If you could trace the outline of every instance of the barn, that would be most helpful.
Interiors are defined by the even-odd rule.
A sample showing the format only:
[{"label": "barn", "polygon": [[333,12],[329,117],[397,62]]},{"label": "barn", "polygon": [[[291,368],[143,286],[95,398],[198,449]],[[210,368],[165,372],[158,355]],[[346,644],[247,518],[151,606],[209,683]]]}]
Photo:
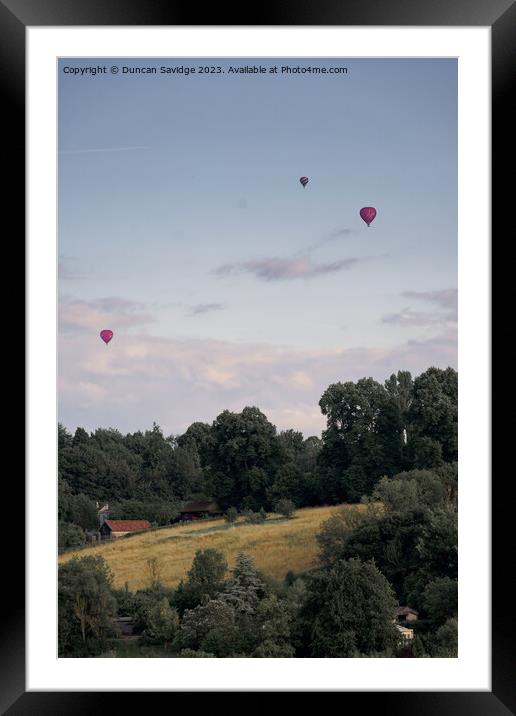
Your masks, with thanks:
[{"label": "barn", "polygon": [[395,617],[394,622],[408,621],[416,621],[418,618],[418,612],[410,607],[398,607],[395,612]]},{"label": "barn", "polygon": [[114,539],[125,535],[131,533],[149,529],[152,525],[146,520],[115,520],[105,519],[100,528],[101,539]]},{"label": "barn", "polygon": [[188,521],[211,517],[218,517],[223,515],[223,510],[214,502],[205,501],[203,502],[189,502],[184,505],[180,512],[182,521]]}]

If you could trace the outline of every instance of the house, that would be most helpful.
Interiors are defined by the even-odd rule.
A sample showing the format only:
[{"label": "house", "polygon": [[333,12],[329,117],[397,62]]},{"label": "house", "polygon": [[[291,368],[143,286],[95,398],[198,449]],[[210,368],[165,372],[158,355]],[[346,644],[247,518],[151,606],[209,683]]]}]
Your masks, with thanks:
[{"label": "house", "polygon": [[106,503],[103,507],[99,509],[99,503],[97,502],[96,504],[99,521],[99,525],[102,526],[103,522],[107,519],[109,519],[109,505]]},{"label": "house", "polygon": [[113,520],[105,519],[100,528],[101,539],[112,539],[121,537],[127,534],[148,529],[152,526],[147,520]]},{"label": "house", "polygon": [[395,616],[393,621],[397,623],[404,621],[416,621],[418,618],[418,612],[410,607],[398,607],[395,611]]},{"label": "house", "polygon": [[410,629],[405,627],[398,624],[395,625],[395,626],[399,633],[402,641],[404,643],[413,639],[414,637],[414,633],[413,629]]},{"label": "house", "polygon": [[192,502],[186,503],[180,511],[182,521],[189,521],[209,517],[217,517],[223,515],[223,510],[214,502],[205,501],[203,502]]}]

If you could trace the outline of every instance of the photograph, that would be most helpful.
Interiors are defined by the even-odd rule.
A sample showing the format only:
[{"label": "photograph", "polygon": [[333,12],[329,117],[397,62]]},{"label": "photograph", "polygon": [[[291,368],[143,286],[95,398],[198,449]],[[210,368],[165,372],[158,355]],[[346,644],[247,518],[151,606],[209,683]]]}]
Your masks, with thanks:
[{"label": "photograph", "polygon": [[57,659],[95,658],[460,659],[458,600],[458,160],[458,57],[61,56],[57,57],[57,472],[55,476],[57,553]]}]

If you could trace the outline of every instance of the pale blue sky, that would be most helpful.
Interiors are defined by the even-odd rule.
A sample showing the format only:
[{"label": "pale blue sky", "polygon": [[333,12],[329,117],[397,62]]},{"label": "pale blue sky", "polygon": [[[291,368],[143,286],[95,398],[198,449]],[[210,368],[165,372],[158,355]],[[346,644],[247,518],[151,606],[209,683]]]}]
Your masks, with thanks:
[{"label": "pale blue sky", "polygon": [[[59,249],[61,268],[60,417],[69,427],[109,425],[125,430],[148,427],[155,419],[172,433],[185,428],[185,403],[198,404],[192,419],[212,420],[223,408],[253,403],[286,416],[317,402],[327,380],[351,380],[366,373],[383,380],[390,365],[385,356],[396,355],[407,346],[433,344],[399,367],[419,372],[432,364],[452,364],[456,339],[457,233],[457,60],[118,60],[60,60],[59,85]],[[64,75],[63,66],[100,66],[222,65],[227,72],[217,75]],[[304,364],[298,383],[303,396],[277,386],[273,400],[256,387],[271,384],[293,357],[332,356],[343,351],[343,364],[327,374]],[[97,334],[103,327],[115,330],[109,356],[125,346],[117,359],[138,396],[132,409],[115,407],[127,397],[128,387],[103,374],[98,362],[84,363],[85,351],[103,348]],[[150,377],[144,363],[136,369],[129,356],[156,344],[167,345],[178,363],[172,373],[163,368],[161,389],[148,401]],[[210,341],[224,342],[227,352],[215,371],[216,395],[208,390],[210,367],[204,365],[200,384],[193,356],[188,374],[176,346],[208,346]],[[347,66],[348,75],[229,75],[227,67],[247,64],[276,65]],[[274,354],[274,371],[243,380],[246,358],[237,370],[232,361],[232,345],[256,357],[255,343]],[[376,363],[343,368],[357,351],[369,351]],[[377,219],[367,228],[358,215],[362,205],[377,207]],[[300,429],[316,432],[319,422],[298,418]],[[181,394],[182,405],[170,406],[170,394]],[[81,383],[86,386],[87,399],[71,388]],[[303,174],[311,179],[304,190],[298,180]],[[276,353],[281,349],[287,357],[278,365]],[[445,350],[432,352],[445,336]],[[272,359],[264,357],[259,365],[270,367]]]}]

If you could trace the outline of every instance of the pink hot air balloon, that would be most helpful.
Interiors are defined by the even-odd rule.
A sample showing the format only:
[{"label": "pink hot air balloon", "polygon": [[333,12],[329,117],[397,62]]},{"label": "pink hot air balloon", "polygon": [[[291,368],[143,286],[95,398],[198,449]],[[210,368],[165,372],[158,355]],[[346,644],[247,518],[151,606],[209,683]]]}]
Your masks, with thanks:
[{"label": "pink hot air balloon", "polygon": [[365,207],[360,210],[360,215],[361,217],[369,228],[370,223],[373,221],[376,216],[377,212],[374,207]]},{"label": "pink hot air balloon", "polygon": [[102,340],[106,343],[106,345],[109,343],[113,336],[113,331],[112,331],[108,329],[105,329],[100,332],[100,336]]}]

